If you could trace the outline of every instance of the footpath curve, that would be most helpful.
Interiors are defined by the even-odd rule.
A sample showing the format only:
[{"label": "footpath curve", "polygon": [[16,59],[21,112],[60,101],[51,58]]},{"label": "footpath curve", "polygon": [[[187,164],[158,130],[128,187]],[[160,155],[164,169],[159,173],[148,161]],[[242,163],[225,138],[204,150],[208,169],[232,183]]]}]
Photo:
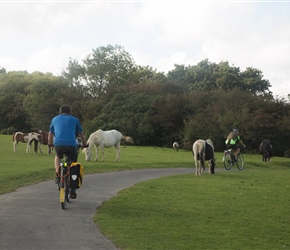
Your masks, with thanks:
[{"label": "footpath curve", "polygon": [[194,173],[195,168],[169,168],[167,169],[155,169],[135,170],[85,175],[83,185],[77,192],[77,199],[73,200],[67,205],[67,209],[62,210],[59,201],[59,195],[57,187],[53,180],[46,181],[33,185],[17,189],[16,191],[6,194],[0,196],[0,250],[91,250],[95,249],[100,250],[112,250],[117,249],[112,243],[103,236],[93,222],[92,218],[95,213],[97,208],[105,201],[116,195],[119,191],[140,182],[164,176],[179,174],[187,174]]}]

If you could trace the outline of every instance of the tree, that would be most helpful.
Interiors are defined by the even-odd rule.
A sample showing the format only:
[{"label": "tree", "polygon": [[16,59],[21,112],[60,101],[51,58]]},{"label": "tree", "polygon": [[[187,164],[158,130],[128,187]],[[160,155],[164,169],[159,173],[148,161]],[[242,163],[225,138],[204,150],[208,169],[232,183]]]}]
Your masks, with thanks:
[{"label": "tree", "polygon": [[269,80],[267,80],[263,79],[263,75],[261,71],[257,69],[251,67],[247,67],[245,71],[241,73],[241,78],[243,83],[245,87],[244,89],[256,95],[261,95],[272,96],[272,92],[268,89],[271,87]]},{"label": "tree", "polygon": [[100,97],[102,93],[105,93],[109,91],[114,91],[119,88],[122,88],[130,79],[130,75],[134,67],[134,63],[132,57],[121,46],[117,45],[115,46],[109,45],[106,47],[102,46],[98,48],[93,50],[91,54],[86,57],[81,64],[74,60],[70,59],[69,64],[66,70],[67,71],[63,71],[63,75],[69,82],[79,86],[80,84],[84,84],[87,86],[87,90],[90,95],[96,98]]},{"label": "tree", "polygon": [[176,65],[174,70],[168,72],[168,79],[184,86],[186,86],[185,91],[188,93],[196,91],[204,91],[219,90],[230,91],[236,88],[237,89],[250,92],[255,95],[262,95],[272,97],[272,92],[268,90],[271,86],[268,80],[263,79],[262,71],[249,67],[242,73],[239,68],[234,66],[230,66],[228,62],[226,61],[218,63],[219,64],[209,62],[207,58],[196,65],[192,66]]},{"label": "tree", "polygon": [[0,131],[3,133],[10,133],[19,131],[27,132],[32,128],[28,122],[29,116],[23,107],[23,102],[26,97],[27,93],[26,88],[29,84],[28,73],[25,71],[20,71],[16,72],[2,73],[0,75],[0,103],[1,107],[0,114]]},{"label": "tree", "polygon": [[27,95],[25,99],[24,98],[23,106],[26,113],[28,114],[29,120],[28,120],[31,125],[32,129],[36,131],[41,130],[47,131],[49,128],[50,122],[53,117],[58,114],[59,108],[62,104],[73,104],[74,99],[70,97],[70,93],[68,85],[61,77],[56,77],[51,74],[44,74],[39,72],[35,72],[30,75],[30,84],[26,87]]}]

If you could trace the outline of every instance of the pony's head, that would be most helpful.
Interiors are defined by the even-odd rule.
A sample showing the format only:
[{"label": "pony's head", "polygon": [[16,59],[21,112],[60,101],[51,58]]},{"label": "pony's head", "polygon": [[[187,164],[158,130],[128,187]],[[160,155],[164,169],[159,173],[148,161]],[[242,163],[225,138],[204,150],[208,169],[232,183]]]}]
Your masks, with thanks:
[{"label": "pony's head", "polygon": [[133,139],[129,136],[122,136],[121,141],[124,142],[130,143],[133,144],[134,143]]},{"label": "pony's head", "polygon": [[85,155],[85,159],[86,161],[90,161],[92,156],[92,148],[90,147],[86,148],[83,148],[83,152]]}]

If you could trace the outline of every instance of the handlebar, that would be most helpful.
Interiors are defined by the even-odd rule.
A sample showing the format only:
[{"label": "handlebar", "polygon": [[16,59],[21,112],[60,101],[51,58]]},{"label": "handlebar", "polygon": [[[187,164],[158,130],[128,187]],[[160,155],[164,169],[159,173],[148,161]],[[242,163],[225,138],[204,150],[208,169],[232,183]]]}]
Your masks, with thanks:
[{"label": "handlebar", "polygon": [[90,147],[89,146],[89,144],[85,144],[87,145],[81,146],[82,149]]}]

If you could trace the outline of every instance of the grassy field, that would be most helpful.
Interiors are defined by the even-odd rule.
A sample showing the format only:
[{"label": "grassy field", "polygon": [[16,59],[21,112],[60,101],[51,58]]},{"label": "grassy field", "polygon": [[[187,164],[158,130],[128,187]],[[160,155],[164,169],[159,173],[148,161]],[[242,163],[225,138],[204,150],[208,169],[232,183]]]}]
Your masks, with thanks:
[{"label": "grassy field", "polygon": [[[0,135],[0,147],[2,164],[0,166],[1,173],[0,178],[1,183],[0,190],[0,194],[3,193],[12,191],[19,187],[30,184],[36,183],[44,180],[51,179],[55,177],[53,161],[54,159],[54,155],[48,155],[46,146],[42,146],[43,155],[31,153],[26,154],[26,144],[22,143],[18,143],[15,154],[13,151],[12,136],[8,135]],[[114,148],[105,149],[106,162],[85,161],[85,155],[81,152],[78,160],[85,166],[85,174],[117,171],[134,169],[151,168],[189,167],[193,167],[193,158],[190,152],[183,151],[179,151],[178,154],[174,154],[172,149],[164,148],[125,146],[121,146],[121,157],[119,162],[113,162],[116,157],[116,152]],[[99,152],[99,159],[101,156],[101,152]],[[168,154],[169,151],[173,153],[172,154]]]},{"label": "grassy field", "polygon": [[[274,157],[270,163],[263,163],[260,156],[244,154],[245,162],[245,170],[236,172],[236,167],[229,171],[218,172],[214,175],[195,176],[195,174],[170,176],[139,183],[130,188],[121,191],[118,195],[107,201],[99,208],[94,220],[103,233],[121,249],[220,249],[290,249],[290,215],[289,211],[290,203],[289,193],[290,187],[289,175],[290,165],[290,159]],[[38,155],[25,153],[25,144],[18,144],[16,153],[13,152],[11,136],[0,135],[0,147],[2,158],[0,181],[0,193],[12,191],[18,187],[34,183],[54,177],[53,155]],[[122,146],[121,162],[113,162],[116,155],[114,148],[106,149],[106,162],[85,162],[83,153],[79,155],[79,160],[85,167],[85,174],[100,172],[147,168],[186,167],[194,167],[192,153],[185,151],[173,152],[173,149],[148,147]],[[218,168],[223,169],[221,152],[216,153]]]}]

